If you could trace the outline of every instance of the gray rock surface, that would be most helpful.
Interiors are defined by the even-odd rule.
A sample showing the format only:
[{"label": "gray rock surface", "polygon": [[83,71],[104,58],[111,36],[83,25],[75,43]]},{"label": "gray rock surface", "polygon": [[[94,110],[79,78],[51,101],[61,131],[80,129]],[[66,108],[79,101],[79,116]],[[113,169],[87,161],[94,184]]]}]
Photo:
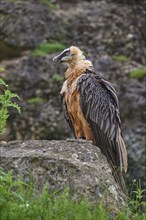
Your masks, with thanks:
[{"label": "gray rock surface", "polygon": [[1,158],[1,164],[4,170],[13,170],[15,176],[19,176],[23,177],[26,182],[33,179],[36,189],[42,189],[43,184],[48,183],[50,190],[64,189],[65,187],[69,187],[69,192],[72,199],[80,199],[85,196],[93,203],[97,202],[101,202],[105,204],[108,209],[122,209],[126,204],[126,196],[122,193],[120,188],[115,182],[113,177],[109,166],[105,157],[101,153],[99,149],[95,146],[88,142],[78,143],[80,142],[60,141],[49,141],[41,140],[39,141],[20,141],[6,142],[0,143]]},{"label": "gray rock surface", "polygon": [[57,8],[53,9],[41,1],[33,1],[16,1],[12,2],[2,1],[0,4],[0,10],[1,20],[0,25],[1,37],[0,41],[1,41],[2,58],[12,57],[20,55],[24,50],[33,49],[44,40],[53,41],[59,41],[69,45],[74,44],[83,47],[87,52],[92,51],[92,53],[101,53],[105,51],[110,55],[123,54],[141,63],[146,64],[145,55],[146,55],[145,44],[146,34],[145,27],[146,1],[140,1],[137,5],[133,0],[132,4],[128,4],[128,1],[121,1],[123,2],[105,0],[99,1],[80,1],[72,2],[56,1]]}]

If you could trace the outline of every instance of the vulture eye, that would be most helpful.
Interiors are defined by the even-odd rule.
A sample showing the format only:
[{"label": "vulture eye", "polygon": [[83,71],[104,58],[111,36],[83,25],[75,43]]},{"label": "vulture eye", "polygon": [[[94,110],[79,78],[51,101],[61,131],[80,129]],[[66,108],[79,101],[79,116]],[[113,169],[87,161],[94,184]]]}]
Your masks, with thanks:
[{"label": "vulture eye", "polygon": [[65,54],[67,57],[70,53],[70,51],[66,51]]}]

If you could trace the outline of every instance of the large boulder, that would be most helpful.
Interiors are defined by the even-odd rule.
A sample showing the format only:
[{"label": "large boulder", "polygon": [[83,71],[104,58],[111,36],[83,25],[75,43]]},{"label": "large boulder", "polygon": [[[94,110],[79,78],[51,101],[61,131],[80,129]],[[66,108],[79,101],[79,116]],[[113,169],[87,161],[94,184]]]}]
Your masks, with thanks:
[{"label": "large boulder", "polygon": [[97,202],[102,202],[109,210],[113,210],[122,209],[126,204],[126,196],[124,195],[112,176],[111,170],[108,164],[106,159],[97,146],[95,146],[88,142],[81,143],[77,141],[73,142],[69,141],[49,141],[42,140],[38,141],[17,141],[0,143],[1,159],[1,164],[4,170],[13,170],[15,177],[22,176],[26,182],[33,181],[37,190],[42,189],[44,183],[48,183],[50,190],[58,190],[66,188],[64,187],[69,187],[69,192],[72,199],[81,199],[82,197],[86,197],[93,203]]}]

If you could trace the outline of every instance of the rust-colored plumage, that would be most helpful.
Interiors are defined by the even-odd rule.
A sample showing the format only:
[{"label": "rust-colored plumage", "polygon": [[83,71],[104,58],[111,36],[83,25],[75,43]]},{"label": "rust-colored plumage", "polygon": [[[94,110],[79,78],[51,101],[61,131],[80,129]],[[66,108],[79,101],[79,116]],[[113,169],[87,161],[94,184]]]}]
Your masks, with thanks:
[{"label": "rust-colored plumage", "polygon": [[109,163],[112,168],[115,179],[121,187],[125,193],[125,185],[122,173],[123,169],[126,173],[127,169],[127,153],[123,139],[121,133],[120,124],[119,109],[118,100],[116,92],[111,83],[99,76],[94,72],[93,67],[91,62],[87,60],[80,49],[74,46],[72,46],[65,50],[60,54],[53,59],[58,60],[62,62],[67,63],[68,67],[67,71],[65,73],[65,81],[62,87],[61,91],[61,95],[63,98],[63,105],[65,116],[74,134],[77,139],[81,139],[92,140],[94,144],[98,146],[106,157]]}]

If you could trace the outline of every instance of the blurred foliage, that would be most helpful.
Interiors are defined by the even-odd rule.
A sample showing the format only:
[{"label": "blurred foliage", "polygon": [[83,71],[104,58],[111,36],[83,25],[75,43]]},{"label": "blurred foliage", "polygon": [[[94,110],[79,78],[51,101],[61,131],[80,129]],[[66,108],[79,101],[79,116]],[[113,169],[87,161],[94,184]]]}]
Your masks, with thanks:
[{"label": "blurred foliage", "polygon": [[43,43],[39,45],[32,53],[33,56],[40,56],[38,57],[46,56],[48,54],[55,52],[61,51],[65,49],[66,48],[65,45],[64,45],[60,43]]},{"label": "blurred foliage", "polygon": [[138,69],[134,69],[134,70],[130,72],[129,76],[132,78],[144,78],[142,77],[146,76],[146,68],[136,68]]},{"label": "blurred foliage", "polygon": [[121,55],[116,55],[118,56],[113,56],[113,60],[122,62],[126,62],[130,60],[129,59],[127,56]]}]

